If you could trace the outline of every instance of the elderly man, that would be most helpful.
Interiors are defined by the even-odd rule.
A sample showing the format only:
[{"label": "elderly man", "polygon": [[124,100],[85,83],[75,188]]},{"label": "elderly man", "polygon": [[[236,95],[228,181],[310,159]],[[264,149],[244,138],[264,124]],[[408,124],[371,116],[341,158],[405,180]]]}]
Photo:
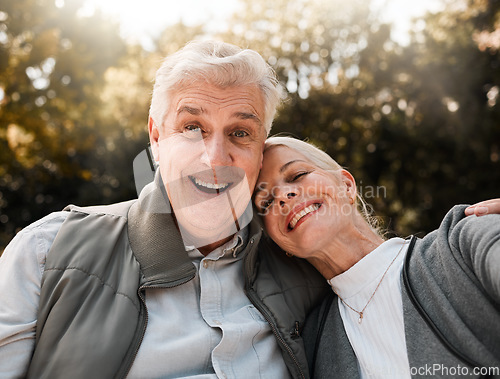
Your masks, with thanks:
[{"label": "elderly man", "polygon": [[166,59],[157,74],[150,111],[149,134],[154,158],[159,165],[154,182],[143,189],[138,200],[107,206],[80,208],[73,206],[44,218],[22,230],[6,249],[0,261],[0,377],[74,378],[257,377],[308,377],[308,372],[300,331],[307,312],[325,289],[324,280],[308,265],[272,252],[275,248],[262,234],[262,230],[251,214],[250,199],[262,161],[262,149],[280,99],[277,82],[272,70],[256,52],[217,42],[192,43]]}]

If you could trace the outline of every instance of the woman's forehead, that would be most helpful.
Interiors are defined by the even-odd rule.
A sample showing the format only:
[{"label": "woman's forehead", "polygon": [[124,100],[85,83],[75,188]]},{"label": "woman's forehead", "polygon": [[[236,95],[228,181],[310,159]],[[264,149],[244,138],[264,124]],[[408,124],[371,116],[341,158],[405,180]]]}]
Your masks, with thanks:
[{"label": "woman's forehead", "polygon": [[281,166],[293,161],[303,161],[307,163],[312,164],[311,160],[298,151],[294,149],[287,146],[281,145],[274,145],[267,147],[264,152],[263,169],[267,166],[276,169],[281,169]]}]

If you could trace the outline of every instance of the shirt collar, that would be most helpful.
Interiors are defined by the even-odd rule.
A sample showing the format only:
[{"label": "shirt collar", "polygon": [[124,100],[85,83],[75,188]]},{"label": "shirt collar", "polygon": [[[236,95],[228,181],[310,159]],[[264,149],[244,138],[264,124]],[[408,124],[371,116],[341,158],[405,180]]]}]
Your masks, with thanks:
[{"label": "shirt collar", "polygon": [[[249,229],[249,225],[236,233],[231,240],[220,246],[215,249],[206,256],[212,259],[217,259],[221,258],[225,256],[229,257],[229,253],[235,259],[239,253],[243,251],[248,241]],[[190,257],[201,256],[203,255],[193,246],[186,246],[186,251],[188,251]]]},{"label": "shirt collar", "polygon": [[378,281],[387,269],[400,250],[407,241],[401,238],[393,238],[384,242],[368,254],[346,271],[334,277],[328,281],[334,291],[344,299],[348,298],[355,295],[373,283]]}]

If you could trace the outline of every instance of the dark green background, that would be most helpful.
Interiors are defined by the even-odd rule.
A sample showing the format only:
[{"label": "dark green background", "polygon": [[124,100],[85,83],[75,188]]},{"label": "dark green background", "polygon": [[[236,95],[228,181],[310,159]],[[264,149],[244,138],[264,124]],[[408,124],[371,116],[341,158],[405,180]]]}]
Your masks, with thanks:
[{"label": "dark green background", "polygon": [[[284,1],[245,0],[241,11],[229,19],[227,31],[214,36],[256,50],[274,67],[289,95],[274,124],[273,133],[287,132],[300,138],[308,138],[323,148],[354,174],[363,193],[378,187],[380,196],[367,198],[390,233],[406,234],[427,232],[437,227],[441,218],[453,204],[474,202],[499,196],[500,173],[499,54],[499,1],[464,1],[465,7],[457,8],[458,1],[448,2],[444,12],[423,16],[407,47],[391,41],[391,26],[380,23],[369,7],[369,1]],[[81,0],[67,0],[61,8],[51,0],[4,0],[0,6],[0,173],[0,251],[19,229],[39,218],[70,203],[81,205],[110,203],[136,197],[131,164],[133,159],[147,145],[147,117],[153,78],[163,56],[176,50],[190,40],[208,35],[204,26],[186,26],[181,23],[167,27],[150,50],[125,42],[119,33],[119,26],[100,13],[80,17]]]}]

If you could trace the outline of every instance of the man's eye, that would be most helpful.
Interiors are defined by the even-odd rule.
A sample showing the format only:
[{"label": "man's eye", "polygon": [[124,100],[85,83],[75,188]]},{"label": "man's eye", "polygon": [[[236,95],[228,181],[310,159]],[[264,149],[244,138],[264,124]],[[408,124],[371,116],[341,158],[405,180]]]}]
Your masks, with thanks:
[{"label": "man's eye", "polygon": [[194,132],[198,132],[202,130],[201,129],[198,125],[187,125],[185,128],[186,131]]},{"label": "man's eye", "polygon": [[238,131],[234,131],[232,134],[234,137],[241,138],[245,137],[249,135],[250,134],[243,130],[237,130]]},{"label": "man's eye", "polygon": [[183,134],[186,137],[190,139],[194,139],[203,138],[203,131],[200,126],[192,124],[191,124],[184,127]]}]

